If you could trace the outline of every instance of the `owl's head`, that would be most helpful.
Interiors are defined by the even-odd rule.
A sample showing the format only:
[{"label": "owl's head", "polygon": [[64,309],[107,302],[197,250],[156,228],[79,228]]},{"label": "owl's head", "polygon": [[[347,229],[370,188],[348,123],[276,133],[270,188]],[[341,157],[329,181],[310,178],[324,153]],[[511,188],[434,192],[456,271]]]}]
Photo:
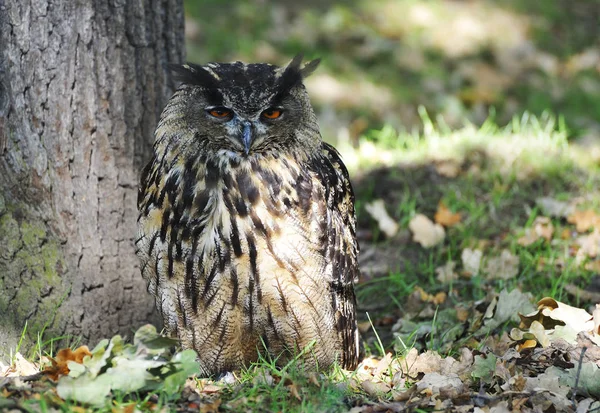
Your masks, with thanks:
[{"label": "owl's head", "polygon": [[192,64],[171,67],[177,80],[182,84],[165,109],[161,123],[170,123],[169,128],[181,128],[178,132],[193,139],[189,144],[198,145],[205,151],[245,157],[272,152],[289,151],[310,154],[318,149],[321,139],[316,118],[303,82],[304,78],[314,71],[320,61],[314,60],[302,66],[302,56],[298,55],[286,67],[278,67],[270,64],[212,63],[203,66]]}]

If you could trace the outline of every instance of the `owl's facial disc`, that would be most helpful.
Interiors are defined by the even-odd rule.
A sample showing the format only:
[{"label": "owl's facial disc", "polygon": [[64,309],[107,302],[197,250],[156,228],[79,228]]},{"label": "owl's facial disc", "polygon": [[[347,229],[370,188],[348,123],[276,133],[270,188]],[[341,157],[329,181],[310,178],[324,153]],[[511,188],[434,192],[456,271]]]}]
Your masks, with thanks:
[{"label": "owl's facial disc", "polygon": [[244,155],[248,156],[254,143],[260,143],[266,136],[268,132],[269,126],[279,121],[284,113],[284,108],[277,106],[269,107],[257,113],[249,114],[238,114],[237,111],[224,106],[209,106],[204,109],[207,117],[217,124],[221,124],[225,127],[226,135],[236,148],[243,150]]}]

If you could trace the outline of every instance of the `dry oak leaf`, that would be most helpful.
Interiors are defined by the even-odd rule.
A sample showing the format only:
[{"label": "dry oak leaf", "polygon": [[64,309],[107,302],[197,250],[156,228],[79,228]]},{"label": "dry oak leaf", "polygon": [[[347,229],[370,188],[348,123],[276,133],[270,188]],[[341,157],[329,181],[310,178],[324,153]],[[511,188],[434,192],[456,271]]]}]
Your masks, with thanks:
[{"label": "dry oak leaf", "polygon": [[469,248],[465,248],[461,254],[461,258],[464,270],[471,275],[477,275],[479,272],[482,256],[483,258],[483,252],[479,249],[473,250]]},{"label": "dry oak leaf", "polygon": [[567,217],[575,212],[575,205],[572,203],[557,200],[553,198],[549,197],[542,197],[535,200],[536,204],[541,210],[544,215],[555,217]]},{"label": "dry oak leaf", "polygon": [[443,283],[448,283],[458,279],[458,274],[454,271],[455,269],[456,263],[450,259],[444,266],[437,267],[435,270],[436,274],[436,278]]},{"label": "dry oak leaf", "polygon": [[425,291],[420,287],[416,287],[415,291],[419,293],[421,301],[426,302],[432,303],[436,305],[442,304],[446,301],[447,295],[445,292],[440,292],[434,295],[430,294]]},{"label": "dry oak leaf", "polygon": [[423,214],[417,214],[409,221],[409,228],[413,234],[413,240],[425,248],[430,248],[442,242],[445,237],[445,232],[442,226],[433,222]]},{"label": "dry oak leaf", "polygon": [[452,160],[441,160],[435,162],[434,166],[438,174],[448,178],[454,178],[458,176],[461,171],[461,164],[456,161]]},{"label": "dry oak leaf", "polygon": [[544,347],[548,347],[552,341],[562,338],[568,342],[574,342],[578,332],[592,332],[595,328],[595,323],[592,315],[583,309],[573,307],[555,300],[549,297],[546,297],[538,301],[538,310],[527,315],[519,314],[521,320],[520,329],[526,329],[529,331],[522,331],[514,328],[511,332],[511,338],[519,341],[523,339],[535,339]]},{"label": "dry oak leaf", "polygon": [[21,355],[21,353],[17,352],[14,357],[12,365],[3,365],[0,361],[0,377],[10,377],[29,376],[37,374],[39,371],[38,367],[33,363],[29,361]]},{"label": "dry oak leaf", "polygon": [[52,365],[47,368],[42,372],[56,382],[60,376],[65,376],[69,374],[68,362],[72,361],[81,365],[85,356],[93,356],[87,346],[81,346],[74,351],[69,348],[60,349],[55,358],[50,358]]},{"label": "dry oak leaf", "polygon": [[450,227],[455,225],[461,222],[461,213],[454,213],[447,208],[444,203],[440,202],[438,206],[437,212],[435,213],[434,218],[435,222],[446,227]]},{"label": "dry oak leaf", "polygon": [[600,229],[595,229],[591,234],[578,237],[576,241],[580,247],[577,252],[577,256],[581,256],[581,260],[587,257],[594,258],[600,255]]},{"label": "dry oak leaf", "polygon": [[549,218],[540,216],[535,219],[531,228],[526,228],[523,236],[518,239],[518,244],[524,246],[528,246],[532,244],[538,240],[538,239],[543,238],[548,241],[551,240],[554,232],[554,228]]},{"label": "dry oak leaf", "polygon": [[504,249],[499,257],[489,258],[486,264],[485,271],[490,279],[502,279],[507,280],[513,278],[518,274],[519,264],[519,257],[512,254],[508,250]]},{"label": "dry oak leaf", "polygon": [[378,224],[379,229],[389,238],[393,237],[397,233],[399,229],[398,225],[394,219],[390,217],[385,208],[384,201],[381,199],[377,199],[365,205],[365,209]]},{"label": "dry oak leaf", "polygon": [[587,231],[592,228],[600,229],[600,215],[596,214],[593,210],[588,210],[584,211],[577,211],[567,217],[568,222],[576,225],[577,231],[581,233]]}]

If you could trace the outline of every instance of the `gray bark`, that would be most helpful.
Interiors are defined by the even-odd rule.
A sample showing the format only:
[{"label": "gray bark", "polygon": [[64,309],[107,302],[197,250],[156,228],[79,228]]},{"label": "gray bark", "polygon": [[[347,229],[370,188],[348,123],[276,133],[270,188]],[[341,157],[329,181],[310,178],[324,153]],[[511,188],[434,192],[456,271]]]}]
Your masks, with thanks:
[{"label": "gray bark", "polygon": [[79,337],[93,345],[100,338],[120,334],[128,335],[141,324],[153,320],[153,305],[140,274],[134,251],[138,173],[150,154],[154,128],[161,110],[172,91],[165,64],[182,61],[184,56],[182,0],[0,0],[0,357],[14,348],[27,320],[28,342],[34,342],[43,331],[43,341],[63,336]]}]

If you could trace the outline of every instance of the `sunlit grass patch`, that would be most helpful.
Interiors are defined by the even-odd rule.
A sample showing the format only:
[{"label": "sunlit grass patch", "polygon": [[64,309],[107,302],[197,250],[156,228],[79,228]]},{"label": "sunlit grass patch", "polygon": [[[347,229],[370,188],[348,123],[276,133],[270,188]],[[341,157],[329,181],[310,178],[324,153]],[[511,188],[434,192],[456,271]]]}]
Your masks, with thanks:
[{"label": "sunlit grass patch", "polygon": [[[446,293],[447,301],[440,304],[436,329],[430,328],[427,332],[439,331],[437,338],[419,342],[425,348],[432,344],[435,350],[451,351],[454,345],[464,345],[466,337],[456,341],[444,339],[455,333],[451,322],[443,322],[452,306],[461,303],[473,303],[503,289],[535,292],[536,297],[550,296],[580,305],[586,300],[572,296],[574,288],[585,288],[594,273],[584,268],[584,259],[575,257],[577,242],[573,226],[566,222],[566,216],[545,217],[535,202],[542,197],[549,197],[584,208],[596,208],[600,199],[597,189],[599,167],[590,154],[569,143],[564,122],[549,115],[539,118],[526,114],[501,127],[489,120],[480,129],[468,124],[462,130],[452,131],[432,122],[422,110],[425,132],[421,134],[398,133],[390,127],[368,133],[355,148],[342,144],[341,151],[356,181],[359,224],[375,243],[368,241],[363,266],[366,282],[357,287],[360,306],[376,315],[376,321],[418,313],[429,304],[416,300],[414,290],[421,288],[430,294]],[[460,221],[448,228],[443,243],[424,249],[413,240],[407,224],[417,213],[432,217],[441,204],[460,216]],[[374,199],[383,199],[388,212],[402,228],[396,237],[386,238],[363,207]],[[530,242],[522,240],[524,234],[539,231],[538,216],[553,228],[553,232]],[[451,262],[456,278],[449,282],[440,282],[440,271]],[[422,320],[415,325],[425,326],[434,314],[421,313]],[[476,259],[476,266],[467,263],[464,259]],[[390,335],[384,331],[382,335],[390,341]],[[465,250],[478,252],[470,256]]]}]

